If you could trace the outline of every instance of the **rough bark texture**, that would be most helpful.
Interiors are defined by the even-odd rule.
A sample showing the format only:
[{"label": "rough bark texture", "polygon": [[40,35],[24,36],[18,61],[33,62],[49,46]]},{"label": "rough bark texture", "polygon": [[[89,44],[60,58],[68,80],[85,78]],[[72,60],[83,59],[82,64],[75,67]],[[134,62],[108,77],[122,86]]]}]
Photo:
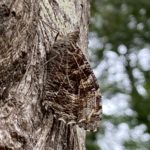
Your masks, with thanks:
[{"label": "rough bark texture", "polygon": [[65,35],[76,30],[80,30],[80,39],[78,44],[84,52],[87,47],[87,35],[88,13],[89,9],[87,0],[33,0],[1,0],[0,3],[0,150],[53,150],[78,150],[85,149],[84,141],[85,139],[85,131],[77,126],[66,125],[61,121],[56,120],[50,110],[49,115],[43,111],[41,107],[41,102],[45,76],[46,72],[45,64],[46,60],[46,54],[50,49],[54,42],[58,32],[58,30],[60,35]]}]

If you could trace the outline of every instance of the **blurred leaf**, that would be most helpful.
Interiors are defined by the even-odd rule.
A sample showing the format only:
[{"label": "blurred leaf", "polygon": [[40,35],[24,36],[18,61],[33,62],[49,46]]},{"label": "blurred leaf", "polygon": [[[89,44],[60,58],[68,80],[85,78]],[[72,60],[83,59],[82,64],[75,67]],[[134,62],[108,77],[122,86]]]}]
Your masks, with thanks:
[{"label": "blurred leaf", "polygon": [[[130,87],[125,88],[117,85],[123,81],[115,79],[115,76],[110,78],[115,80],[111,83],[107,81],[110,75],[109,71],[112,65],[109,65],[104,69],[99,78],[101,82],[102,91],[104,95],[108,98],[114,96],[118,93],[122,93],[126,94],[130,96],[130,107],[136,115],[132,116],[112,116],[104,115],[104,120],[108,120],[116,126],[123,122],[126,122],[130,128],[134,128],[135,126],[143,124],[146,125],[147,129],[145,132],[150,133],[150,70],[145,71],[139,63],[138,59],[143,60],[146,58],[141,58],[137,57],[137,56],[141,49],[146,48],[150,49],[150,1],[146,0],[92,0],[91,3],[91,19],[90,30],[93,34],[95,32],[101,47],[93,49],[93,50],[94,60],[92,60],[96,66],[103,61],[108,62],[110,58],[108,57],[106,60],[105,52],[109,50],[117,54],[118,58],[122,56],[124,63],[124,72],[127,76],[125,80],[129,81]],[[124,145],[126,149],[136,149],[149,150],[150,147],[147,141],[134,141],[132,140],[126,141]],[[95,135],[89,135],[88,138],[88,146],[90,149],[90,145],[94,145],[96,140]],[[122,53],[119,49],[120,45],[124,45],[126,51]],[[139,70],[140,74],[135,75],[135,70]],[[141,87],[144,89],[144,93],[142,93],[139,87]],[[135,56],[137,60],[134,60],[133,55]],[[140,76],[142,76],[142,80],[139,80]]]}]

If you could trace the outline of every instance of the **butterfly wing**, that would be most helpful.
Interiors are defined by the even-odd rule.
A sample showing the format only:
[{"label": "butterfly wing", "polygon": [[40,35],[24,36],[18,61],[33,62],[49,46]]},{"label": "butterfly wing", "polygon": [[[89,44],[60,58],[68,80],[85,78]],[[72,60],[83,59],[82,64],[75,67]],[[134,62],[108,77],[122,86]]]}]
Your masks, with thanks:
[{"label": "butterfly wing", "polygon": [[62,120],[67,123],[75,123],[87,130],[95,130],[99,125],[100,118],[101,112],[101,96],[97,82],[96,78],[88,62],[81,49],[71,40],[70,41],[68,37],[59,40],[55,42],[51,51],[47,56],[48,63],[47,64],[47,76],[45,88],[45,94],[44,103],[47,108],[53,109],[58,119]]}]

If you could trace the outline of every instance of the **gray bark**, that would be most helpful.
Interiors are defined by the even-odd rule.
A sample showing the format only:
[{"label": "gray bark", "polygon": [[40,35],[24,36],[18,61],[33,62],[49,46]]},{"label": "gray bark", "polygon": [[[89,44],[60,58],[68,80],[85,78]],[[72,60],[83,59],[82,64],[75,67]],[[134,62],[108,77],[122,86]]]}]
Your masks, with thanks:
[{"label": "gray bark", "polygon": [[50,49],[54,42],[59,30],[59,35],[65,35],[76,30],[80,30],[80,39],[78,44],[84,52],[87,48],[88,16],[89,6],[87,0],[43,0],[1,0],[0,3],[0,149],[3,150],[66,150],[80,150],[85,149],[85,131],[77,126],[67,125],[62,122],[55,119],[52,112],[50,110],[49,114],[43,112],[41,106],[41,102],[44,83],[44,78],[46,73],[46,69],[44,64],[46,59],[46,52]]}]

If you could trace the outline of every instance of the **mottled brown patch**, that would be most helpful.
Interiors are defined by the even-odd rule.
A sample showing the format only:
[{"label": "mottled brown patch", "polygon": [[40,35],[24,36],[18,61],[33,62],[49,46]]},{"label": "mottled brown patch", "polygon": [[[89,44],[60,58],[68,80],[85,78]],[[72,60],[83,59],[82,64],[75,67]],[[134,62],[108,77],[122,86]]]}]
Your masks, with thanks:
[{"label": "mottled brown patch", "polygon": [[62,38],[56,41],[50,51],[47,55],[47,70],[46,83],[44,89],[44,94],[43,105],[45,106],[46,110],[50,109],[54,110],[54,112],[58,118],[58,119],[63,121],[69,124],[74,122],[85,129],[94,131],[99,126],[99,122],[101,117],[101,96],[98,84],[95,76],[87,60],[82,51],[76,44],[77,40],[79,36],[79,32],[73,32]]}]

